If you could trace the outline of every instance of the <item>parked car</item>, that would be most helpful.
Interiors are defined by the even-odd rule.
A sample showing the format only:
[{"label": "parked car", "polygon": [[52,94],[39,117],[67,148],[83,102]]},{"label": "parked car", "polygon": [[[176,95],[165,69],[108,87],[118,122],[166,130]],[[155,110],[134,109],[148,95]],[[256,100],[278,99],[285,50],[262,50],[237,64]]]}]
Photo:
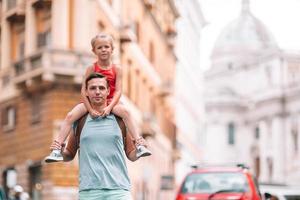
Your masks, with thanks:
[{"label": "parked car", "polygon": [[277,185],[273,184],[274,185],[268,184],[260,184],[259,187],[260,187],[260,191],[264,194],[265,193],[271,194],[273,197],[274,195],[273,199],[280,200],[300,200],[300,186],[278,185],[280,184]]},{"label": "parked car", "polygon": [[254,177],[245,166],[241,165],[231,167],[197,167],[185,177],[185,178],[179,189],[176,200],[226,200],[261,200],[261,197],[256,179]]},{"label": "parked car", "polygon": [[0,200],[6,200],[6,197],[4,189],[1,187],[0,188]]}]

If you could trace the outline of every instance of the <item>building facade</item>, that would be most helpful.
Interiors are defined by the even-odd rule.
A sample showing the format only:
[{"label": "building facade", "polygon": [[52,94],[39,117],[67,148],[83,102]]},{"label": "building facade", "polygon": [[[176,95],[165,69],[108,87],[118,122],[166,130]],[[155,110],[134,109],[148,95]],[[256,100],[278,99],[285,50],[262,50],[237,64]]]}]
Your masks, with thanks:
[{"label": "building facade", "polygon": [[176,21],[177,33],[175,51],[178,59],[176,67],[176,79],[175,83],[176,87],[175,93],[176,117],[177,132],[176,143],[178,151],[178,159],[176,163],[176,180],[177,184],[180,184],[185,175],[191,170],[190,166],[195,164],[201,159],[202,155],[200,140],[201,131],[203,130],[204,120],[203,85],[203,73],[200,64],[200,53],[201,31],[206,23],[199,1],[195,0],[187,1],[181,0],[177,0],[176,3],[180,16]]},{"label": "building facade", "polygon": [[114,62],[123,65],[123,95],[122,100],[129,108],[139,125],[141,132],[148,142],[153,156],[141,159],[134,163],[127,162],[132,184],[132,194],[135,199],[169,199],[173,198],[174,168],[176,147],[175,143],[176,129],[173,105],[174,99],[173,91],[176,57],[174,51],[175,21],[178,16],[177,10],[173,1],[126,0],[3,0],[0,2],[1,12],[1,33],[0,100],[1,117],[0,140],[0,145],[3,149],[0,154],[0,184],[6,191],[16,183],[24,187],[31,195],[34,200],[76,199],[78,190],[78,163],[76,159],[69,163],[45,164],[41,161],[49,152],[49,146],[57,132],[62,121],[69,110],[80,101],[80,87],[85,68],[96,60],[91,52],[90,39],[99,32],[111,33],[115,40]]},{"label": "building facade", "polygon": [[299,123],[299,85],[300,53],[281,50],[270,32],[263,23],[252,14],[248,0],[243,0],[240,16],[225,27],[217,40],[211,57],[212,65],[205,75],[206,91],[206,97],[205,107],[207,115],[205,154],[204,161],[212,163],[247,163],[262,183],[299,184],[300,180]]}]

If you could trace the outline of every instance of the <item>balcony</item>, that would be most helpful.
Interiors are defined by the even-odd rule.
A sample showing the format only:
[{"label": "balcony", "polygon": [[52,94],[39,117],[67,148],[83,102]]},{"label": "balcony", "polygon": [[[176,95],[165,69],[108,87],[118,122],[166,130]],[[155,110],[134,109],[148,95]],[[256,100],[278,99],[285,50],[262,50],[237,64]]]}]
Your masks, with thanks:
[{"label": "balcony", "polygon": [[150,10],[152,10],[155,5],[155,0],[144,0],[144,3],[146,7]]},{"label": "balcony", "polygon": [[131,42],[135,42],[137,40],[136,37],[136,36],[133,30],[129,24],[126,24],[128,25],[124,25],[121,29],[120,36],[120,42],[122,43]]},{"label": "balcony", "polygon": [[176,39],[177,32],[175,26],[173,25],[168,25],[166,29],[167,41],[168,45],[170,48],[174,48]]},{"label": "balcony", "polygon": [[171,95],[172,94],[174,89],[173,88],[173,83],[170,81],[163,81],[160,86],[160,89],[158,93],[158,96],[162,97],[166,97]]},{"label": "balcony", "polygon": [[52,0],[32,0],[32,6],[35,8],[43,8],[47,7],[45,8],[50,8],[51,6],[51,4]]},{"label": "balcony", "polygon": [[47,32],[38,33],[37,36],[37,47],[40,48],[46,46],[51,43],[51,32],[49,31],[45,31]]},{"label": "balcony", "polygon": [[61,82],[73,84],[81,84],[85,69],[88,66],[93,62],[94,58],[91,54],[87,53],[71,51],[64,50],[58,49],[42,49],[35,54],[25,58],[13,64],[14,66],[14,77],[13,82],[21,89],[30,90],[33,88],[54,83]]},{"label": "balcony", "polygon": [[160,76],[148,59],[141,49],[137,44],[133,42],[134,43],[126,43],[123,45],[123,49],[126,54],[128,54],[128,57],[131,58],[136,61],[136,65],[141,73],[141,77],[144,77],[149,80],[149,82],[156,92],[156,89],[160,86],[161,82],[161,80]]},{"label": "balcony", "polygon": [[18,4],[17,1],[18,0],[11,0],[7,1],[7,13],[6,11],[5,15],[8,21],[15,22],[24,22],[25,18],[25,1],[22,2]]}]

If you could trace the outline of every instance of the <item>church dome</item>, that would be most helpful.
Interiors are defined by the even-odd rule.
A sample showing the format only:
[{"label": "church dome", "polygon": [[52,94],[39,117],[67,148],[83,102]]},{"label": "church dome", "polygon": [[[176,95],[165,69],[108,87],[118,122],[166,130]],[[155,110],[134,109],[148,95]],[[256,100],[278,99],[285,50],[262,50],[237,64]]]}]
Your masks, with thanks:
[{"label": "church dome", "polygon": [[225,61],[224,58],[229,56],[231,60],[233,55],[234,56],[241,60],[241,57],[247,57],[248,61],[252,57],[261,55],[268,50],[272,51],[278,49],[277,43],[270,32],[263,23],[252,14],[249,8],[249,0],[243,0],[242,8],[242,12],[238,18],[234,20],[225,27],[219,36],[215,44],[212,54],[212,60],[221,60]]}]

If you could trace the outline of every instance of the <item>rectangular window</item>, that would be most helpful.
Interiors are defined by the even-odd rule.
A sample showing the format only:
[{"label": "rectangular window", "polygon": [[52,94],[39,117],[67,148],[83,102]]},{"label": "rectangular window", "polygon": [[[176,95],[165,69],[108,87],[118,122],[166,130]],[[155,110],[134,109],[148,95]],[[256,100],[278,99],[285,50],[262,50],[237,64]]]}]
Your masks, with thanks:
[{"label": "rectangular window", "polygon": [[42,178],[42,168],[40,163],[33,165],[29,167],[30,184],[29,187],[30,191],[30,195],[32,198],[32,200],[41,200],[42,198],[42,186],[41,182]]},{"label": "rectangular window", "polygon": [[11,57],[13,61],[14,62],[18,61],[23,58],[24,58],[25,50],[25,26],[24,21],[20,22],[13,22],[12,20],[11,25]]},{"label": "rectangular window", "polygon": [[44,5],[40,7],[37,7],[36,10],[36,21],[37,39],[37,47],[40,48],[45,46],[49,46],[51,43],[51,5]]},{"label": "rectangular window", "polygon": [[298,136],[299,138],[298,130],[296,129],[292,129],[291,133],[293,144],[293,149],[295,154],[299,153],[298,152],[299,145],[298,144]]},{"label": "rectangular window", "polygon": [[12,106],[7,106],[9,107],[4,108],[2,112],[2,126],[4,131],[9,131],[15,128],[16,120],[16,108]]},{"label": "rectangular window", "polygon": [[152,64],[154,64],[155,60],[155,53],[154,46],[153,42],[150,42],[149,47],[149,59]]},{"label": "rectangular window", "polygon": [[230,145],[234,145],[235,143],[235,127],[234,122],[233,124],[232,122],[228,124],[228,144]]},{"label": "rectangular window", "polygon": [[260,131],[259,127],[256,127],[255,130],[255,139],[259,139],[260,137]]},{"label": "rectangular window", "polygon": [[36,123],[40,122],[41,118],[41,99],[40,95],[34,95],[33,97],[32,95],[31,104],[31,121],[32,123]]},{"label": "rectangular window", "polygon": [[11,80],[11,76],[9,75],[4,75],[2,78],[2,86],[3,88],[9,85],[9,84]]}]

